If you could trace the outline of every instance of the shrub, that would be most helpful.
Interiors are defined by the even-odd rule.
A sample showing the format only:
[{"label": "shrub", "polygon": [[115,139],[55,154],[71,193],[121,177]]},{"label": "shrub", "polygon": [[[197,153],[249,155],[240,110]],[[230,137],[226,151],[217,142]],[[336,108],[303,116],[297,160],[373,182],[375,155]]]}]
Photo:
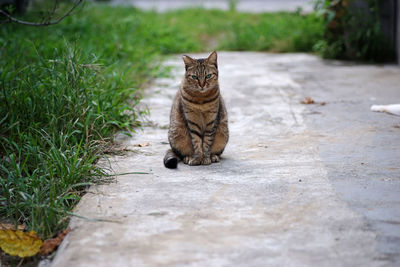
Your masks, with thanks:
[{"label": "shrub", "polygon": [[393,60],[395,56],[394,48],[382,31],[380,16],[379,1],[373,0],[356,1],[348,0],[330,1],[332,0],[316,0],[315,5],[317,13],[323,16],[325,21],[325,29],[324,40],[318,43],[315,48],[321,52],[324,57],[329,58],[346,59],[379,62]]}]

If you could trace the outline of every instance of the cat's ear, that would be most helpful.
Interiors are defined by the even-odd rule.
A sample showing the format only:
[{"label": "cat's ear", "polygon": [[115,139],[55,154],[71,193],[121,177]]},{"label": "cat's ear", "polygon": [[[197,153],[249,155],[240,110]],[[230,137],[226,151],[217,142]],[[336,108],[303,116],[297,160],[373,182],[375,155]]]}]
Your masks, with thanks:
[{"label": "cat's ear", "polygon": [[186,55],[183,55],[182,57],[185,64],[185,68],[187,71],[188,67],[189,67],[195,64],[196,60]]},{"label": "cat's ear", "polygon": [[216,68],[218,68],[217,59],[217,55],[216,51],[214,51],[208,56],[207,61],[208,64],[215,65]]}]

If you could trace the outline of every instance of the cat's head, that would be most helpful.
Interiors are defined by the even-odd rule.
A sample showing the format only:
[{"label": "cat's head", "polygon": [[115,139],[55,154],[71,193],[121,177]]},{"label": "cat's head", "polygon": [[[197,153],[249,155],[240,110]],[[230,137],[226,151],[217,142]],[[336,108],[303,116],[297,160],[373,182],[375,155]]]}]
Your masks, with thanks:
[{"label": "cat's head", "polygon": [[218,71],[217,58],[217,54],[214,50],[207,58],[203,59],[194,59],[186,55],[183,56],[183,60],[185,64],[185,69],[186,69],[184,81],[185,87],[189,87],[193,91],[197,91],[203,93],[208,91],[218,86]]}]

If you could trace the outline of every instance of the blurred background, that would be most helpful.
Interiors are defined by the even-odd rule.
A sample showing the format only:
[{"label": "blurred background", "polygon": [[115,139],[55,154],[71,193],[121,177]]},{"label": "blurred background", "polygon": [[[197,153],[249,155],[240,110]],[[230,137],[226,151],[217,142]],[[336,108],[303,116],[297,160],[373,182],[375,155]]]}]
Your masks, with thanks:
[{"label": "blurred background", "polygon": [[[399,62],[400,54],[400,21],[399,17],[400,9],[399,0],[287,0],[283,1],[273,0],[175,0],[86,0],[4,0],[0,0],[1,9],[11,14],[26,15],[32,18],[36,15],[36,21],[44,22],[52,17],[62,16],[63,7],[79,2],[83,5],[90,5],[96,2],[119,7],[134,7],[152,12],[168,12],[185,9],[201,9],[230,11],[250,13],[269,13],[284,12],[298,14],[315,14],[323,20],[324,24],[323,37],[320,41],[313,44],[312,51],[318,52],[323,56],[329,58],[349,59],[356,60],[386,62],[395,61]],[[270,50],[265,48],[259,49],[257,45],[253,47],[246,47],[247,50]],[[271,49],[281,51],[286,49]],[[183,19],[180,23],[185,23]],[[229,28],[225,32],[230,32]]]}]

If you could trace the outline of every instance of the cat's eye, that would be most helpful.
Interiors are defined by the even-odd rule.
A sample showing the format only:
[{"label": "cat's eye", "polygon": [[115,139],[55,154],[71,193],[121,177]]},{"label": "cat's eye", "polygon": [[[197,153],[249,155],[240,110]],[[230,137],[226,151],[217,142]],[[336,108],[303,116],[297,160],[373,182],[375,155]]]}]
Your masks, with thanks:
[{"label": "cat's eye", "polygon": [[206,80],[207,79],[211,78],[212,74],[207,74],[206,76]]},{"label": "cat's eye", "polygon": [[198,80],[198,77],[196,75],[192,75],[192,78],[196,80]]}]

